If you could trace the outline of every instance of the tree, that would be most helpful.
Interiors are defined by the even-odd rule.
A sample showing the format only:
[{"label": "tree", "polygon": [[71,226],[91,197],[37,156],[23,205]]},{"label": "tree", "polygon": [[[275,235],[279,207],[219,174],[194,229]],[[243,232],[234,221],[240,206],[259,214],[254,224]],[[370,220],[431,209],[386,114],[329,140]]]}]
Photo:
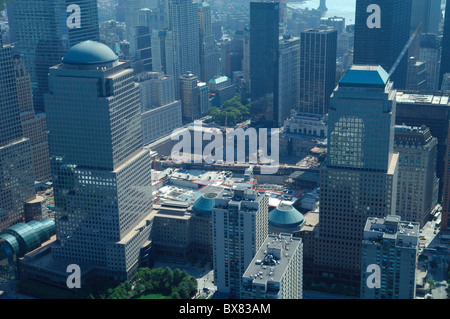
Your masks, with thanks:
[{"label": "tree", "polygon": [[181,281],[183,277],[183,274],[179,268],[176,268],[173,272],[173,285],[178,286]]},{"label": "tree", "polygon": [[431,280],[427,280],[427,284],[428,283],[430,287],[429,288],[430,293],[431,291],[431,290],[435,288],[435,281],[430,279]]}]

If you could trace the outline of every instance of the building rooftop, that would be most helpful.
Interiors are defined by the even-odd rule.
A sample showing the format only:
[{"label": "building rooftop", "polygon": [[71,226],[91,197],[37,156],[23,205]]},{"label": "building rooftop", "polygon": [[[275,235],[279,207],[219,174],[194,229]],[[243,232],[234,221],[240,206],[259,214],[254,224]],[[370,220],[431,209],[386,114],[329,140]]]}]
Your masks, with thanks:
[{"label": "building rooftop", "polygon": [[280,282],[295,252],[301,244],[302,240],[289,234],[281,234],[277,235],[269,235],[247,268],[243,276],[245,279],[251,279],[253,284],[265,285],[269,282]]},{"label": "building rooftop", "polygon": [[114,62],[118,60],[118,56],[107,46],[99,42],[93,41],[85,41],[75,45],[68,51],[62,61],[67,64],[98,64],[109,63]]},{"label": "building rooftop", "polygon": [[368,217],[364,230],[364,238],[363,242],[377,244],[377,243],[381,244],[385,240],[395,241],[396,247],[417,248],[419,236],[419,231],[420,227],[419,223],[415,222],[401,221],[401,217],[396,215],[390,215],[383,218]]},{"label": "building rooftop", "polygon": [[269,217],[269,225],[282,228],[292,228],[301,227],[305,222],[304,216],[296,209],[292,205],[281,204],[270,212]]},{"label": "building rooftop", "polygon": [[413,92],[409,92],[397,91],[396,98],[397,103],[414,104],[424,104],[441,105],[445,105],[450,106],[449,95],[436,93],[437,94],[432,94]]},{"label": "building rooftop", "polygon": [[370,85],[385,86],[389,80],[389,76],[387,72],[380,66],[358,65],[354,65],[342,78],[339,83],[341,85]]},{"label": "building rooftop", "polygon": [[196,200],[193,206],[193,211],[198,214],[207,215],[211,215],[213,209],[215,205],[215,199],[218,195],[214,193],[206,193],[208,194],[203,194],[201,197]]}]

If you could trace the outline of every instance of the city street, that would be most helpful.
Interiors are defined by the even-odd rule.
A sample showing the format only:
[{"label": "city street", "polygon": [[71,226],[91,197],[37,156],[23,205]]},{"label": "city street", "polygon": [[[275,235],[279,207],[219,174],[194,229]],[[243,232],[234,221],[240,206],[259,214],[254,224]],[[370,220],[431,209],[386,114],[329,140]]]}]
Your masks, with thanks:
[{"label": "city street", "polygon": [[[427,266],[428,272],[426,280],[434,280],[435,284],[435,288],[431,292],[433,299],[446,299],[447,295],[446,288],[448,287],[447,276],[448,269],[446,268],[449,260],[449,244],[443,238],[444,235],[436,224],[440,224],[441,218],[440,216],[437,220],[433,220],[426,223],[420,234],[421,237],[420,242],[420,252],[428,257]],[[432,264],[436,264],[435,268],[431,267]]]}]

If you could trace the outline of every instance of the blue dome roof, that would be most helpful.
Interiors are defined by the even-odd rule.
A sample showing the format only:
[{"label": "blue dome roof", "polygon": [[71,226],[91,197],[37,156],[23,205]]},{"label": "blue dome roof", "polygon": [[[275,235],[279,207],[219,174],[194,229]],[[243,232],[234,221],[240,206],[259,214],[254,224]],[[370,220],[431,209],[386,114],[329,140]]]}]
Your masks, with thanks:
[{"label": "blue dome roof", "polygon": [[195,202],[192,209],[196,213],[201,214],[208,215],[212,214],[212,211],[215,205],[215,197],[218,195],[213,193],[210,193],[203,195],[195,201]]},{"label": "blue dome roof", "polygon": [[69,64],[97,64],[110,63],[118,60],[118,56],[107,46],[99,42],[93,41],[85,41],[75,45],[68,51],[63,59],[63,62]]},{"label": "blue dome roof", "polygon": [[301,226],[305,221],[304,216],[297,210],[291,205],[281,204],[273,210],[269,215],[269,225],[272,226],[282,228],[296,228]]}]

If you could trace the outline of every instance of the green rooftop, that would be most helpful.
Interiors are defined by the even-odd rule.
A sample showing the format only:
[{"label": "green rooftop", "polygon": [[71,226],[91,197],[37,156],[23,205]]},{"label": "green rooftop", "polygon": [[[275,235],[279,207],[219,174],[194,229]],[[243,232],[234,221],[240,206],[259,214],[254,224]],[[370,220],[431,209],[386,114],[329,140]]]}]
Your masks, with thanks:
[{"label": "green rooftop", "polygon": [[269,225],[275,227],[288,229],[301,227],[305,221],[304,216],[296,209],[292,205],[281,204],[270,212],[269,217]]}]

